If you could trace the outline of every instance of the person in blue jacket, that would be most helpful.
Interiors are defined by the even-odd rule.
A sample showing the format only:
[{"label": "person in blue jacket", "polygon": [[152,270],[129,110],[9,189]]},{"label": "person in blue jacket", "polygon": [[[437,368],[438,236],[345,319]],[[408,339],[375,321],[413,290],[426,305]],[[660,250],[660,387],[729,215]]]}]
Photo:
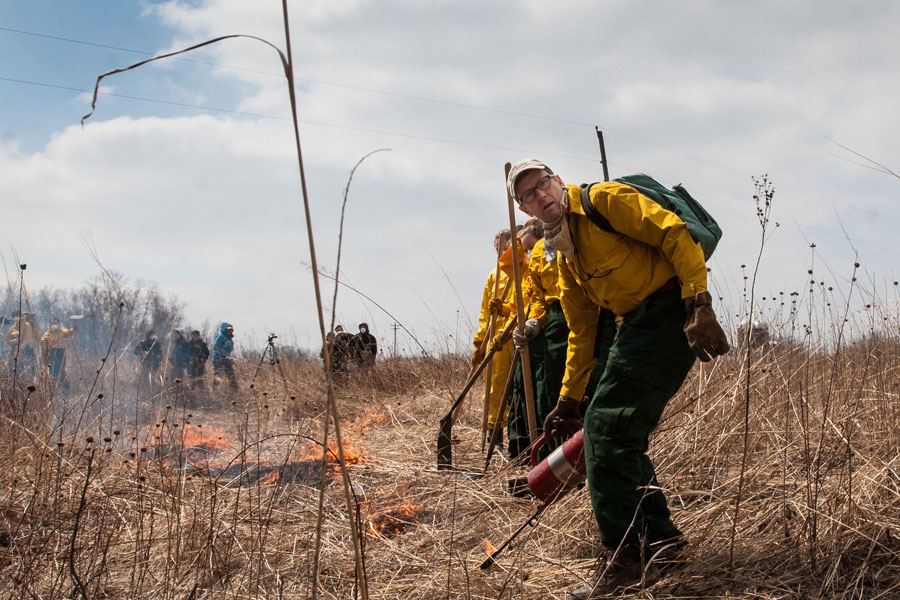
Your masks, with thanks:
[{"label": "person in blue jacket", "polygon": [[218,387],[219,383],[222,379],[226,380],[231,391],[237,391],[238,386],[232,360],[230,356],[234,348],[234,341],[233,343],[234,331],[233,326],[229,323],[223,322],[220,327],[220,331],[215,340],[213,349],[212,360],[214,372],[213,387]]}]

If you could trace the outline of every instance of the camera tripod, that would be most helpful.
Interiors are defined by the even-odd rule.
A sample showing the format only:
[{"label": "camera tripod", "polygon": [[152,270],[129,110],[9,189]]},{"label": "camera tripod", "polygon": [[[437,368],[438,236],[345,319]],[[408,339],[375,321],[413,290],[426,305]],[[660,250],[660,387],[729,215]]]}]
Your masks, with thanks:
[{"label": "camera tripod", "polygon": [[287,383],[285,375],[283,371],[274,341],[278,336],[272,332],[268,336],[266,345],[262,353],[251,383],[254,382],[262,366],[268,356],[269,365],[276,366],[286,387]]}]

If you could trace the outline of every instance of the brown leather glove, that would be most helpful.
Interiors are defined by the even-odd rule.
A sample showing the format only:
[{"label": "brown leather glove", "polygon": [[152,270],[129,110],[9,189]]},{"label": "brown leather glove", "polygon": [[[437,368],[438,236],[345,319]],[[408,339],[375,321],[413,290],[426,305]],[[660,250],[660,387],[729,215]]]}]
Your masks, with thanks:
[{"label": "brown leather glove", "polygon": [[544,433],[549,434],[557,438],[566,439],[578,431],[579,427],[570,421],[572,420],[581,421],[581,417],[579,411],[579,401],[565,396],[560,395],[556,407],[548,414],[544,422]]},{"label": "brown leather glove", "polygon": [[684,327],[684,331],[691,349],[703,363],[729,352],[730,347],[724,332],[718,323],[712,307],[712,296],[707,292],[701,292],[685,300],[685,305],[688,316]]},{"label": "brown leather glove", "polygon": [[489,312],[494,315],[498,316],[502,314],[503,306],[503,301],[498,298],[492,298],[489,303]]}]

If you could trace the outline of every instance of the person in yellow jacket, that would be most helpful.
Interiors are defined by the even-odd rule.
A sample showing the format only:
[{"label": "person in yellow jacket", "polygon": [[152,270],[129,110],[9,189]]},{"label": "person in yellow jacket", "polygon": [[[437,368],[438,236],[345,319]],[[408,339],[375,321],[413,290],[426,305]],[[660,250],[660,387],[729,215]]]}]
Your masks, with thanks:
[{"label": "person in yellow jacket", "polygon": [[[568,332],[562,312],[558,307],[557,272],[555,260],[549,260],[544,248],[543,231],[539,220],[534,218],[527,221],[521,232],[520,238],[530,257],[527,269],[523,272],[523,299],[529,306],[527,321],[522,329],[517,328],[512,335],[515,349],[527,347],[529,353],[533,396],[538,427],[542,428],[543,420],[555,406],[565,360],[565,351]],[[508,420],[509,456],[513,461],[528,449],[530,443],[527,421],[527,410],[525,398],[525,386],[521,361],[516,366],[515,384]],[[551,306],[553,311],[548,331],[548,319]]]},{"label": "person in yellow jacket", "polygon": [[[649,435],[659,421],[668,400],[678,391],[697,357],[706,362],[730,349],[713,311],[703,253],[680,218],[627,185],[613,181],[592,186],[589,192],[590,203],[608,220],[614,232],[602,230],[583,212],[580,186],[567,184],[546,165],[532,158],[514,164],[507,179],[508,190],[525,213],[542,219],[546,244],[558,252],[560,302],[570,329],[565,370],[557,405],[545,420],[544,431],[561,437],[576,432],[569,419],[580,419],[579,406],[598,354],[607,359],[583,420],[585,463],[593,511],[603,543],[611,558],[584,585],[569,593],[571,599],[601,598],[617,589],[641,583],[652,584],[662,575],[650,560],[659,549],[682,546],[686,541],[674,523],[647,452]],[[622,318],[614,340],[599,352],[598,325],[609,312]]]},{"label": "person in yellow jacket", "polygon": [[[500,255],[500,269],[494,268],[488,275],[484,290],[479,317],[479,325],[473,341],[475,347],[472,358],[472,365],[480,364],[490,345],[499,343],[499,335],[508,323],[512,314],[509,305],[504,302],[515,294],[511,278],[512,268],[512,255],[509,229],[503,229],[495,237],[495,248]],[[497,421],[502,402],[502,395],[512,362],[513,350],[511,339],[507,339],[496,351],[491,361],[491,374],[490,381],[484,384],[489,387],[487,394],[489,399],[486,429],[492,431]],[[491,338],[482,346],[488,331],[492,314],[495,319]],[[496,288],[498,298],[494,297]]]},{"label": "person in yellow jacket", "polygon": [[20,314],[17,320],[10,328],[5,336],[5,340],[10,349],[9,365],[10,371],[16,371],[32,378],[35,376],[38,357],[38,346],[39,332],[35,324],[35,316],[33,312]]},{"label": "person in yellow jacket", "polygon": [[75,332],[75,328],[64,328],[57,317],[51,317],[49,329],[45,332],[41,339],[44,360],[49,370],[52,382],[56,386],[61,385],[64,389],[68,389],[69,385],[66,374],[66,350]]},{"label": "person in yellow jacket", "polygon": [[[521,235],[525,248],[529,250],[530,259],[523,283],[523,294],[529,302],[530,311],[524,327],[513,331],[513,342],[516,349],[528,346],[532,369],[532,383],[539,434],[543,433],[544,420],[555,407],[560,392],[566,361],[569,330],[559,299],[557,252],[550,248],[546,248],[540,219],[533,218],[527,221]],[[517,366],[516,385],[509,415],[509,456],[514,460],[528,449],[527,416],[525,412],[524,385],[520,362]],[[613,314],[604,314],[603,328],[598,327],[601,347],[610,345],[614,337],[616,324]],[[601,368],[594,366],[583,397],[590,398],[602,372]],[[541,456],[546,456],[558,445],[551,439],[541,451]],[[606,355],[598,356],[597,364],[605,363]],[[532,236],[537,239],[529,249],[529,242]]]}]

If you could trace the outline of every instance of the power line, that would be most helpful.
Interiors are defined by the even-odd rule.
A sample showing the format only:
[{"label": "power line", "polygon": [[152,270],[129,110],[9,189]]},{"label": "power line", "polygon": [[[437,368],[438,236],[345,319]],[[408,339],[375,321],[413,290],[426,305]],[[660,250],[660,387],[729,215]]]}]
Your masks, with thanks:
[{"label": "power line", "polygon": [[[592,162],[600,162],[594,157],[587,157],[499,146],[413,134],[316,121],[300,119],[299,122],[304,124],[392,136],[479,148],[526,154],[539,154],[559,158]],[[291,118],[256,113],[252,113],[208,106],[149,98],[101,91],[98,95],[108,96],[196,109],[213,111],[251,117],[289,121]],[[0,76],[0,80],[22,84],[87,93],[93,93],[93,90],[5,77]]]},{"label": "power line", "polygon": [[[753,174],[705,158],[687,153],[607,127],[580,121],[441,99],[309,78],[294,77],[299,81],[425,102],[526,118],[580,126],[597,127],[604,131],[699,162],[747,177]],[[406,134],[318,122],[302,121],[307,124],[389,135],[505,151],[524,152],[518,149]],[[0,26],[0,30],[23,35],[150,56],[157,53],[106,44]],[[205,106],[110,93],[109,96],[253,117],[283,120],[291,120],[288,118]],[[900,219],[883,215],[871,209],[863,208],[785,184],[779,184],[785,189],[868,213],[876,217],[899,221]],[[173,60],[232,70],[278,77],[283,77],[283,73],[278,73],[175,56]],[[85,92],[93,91],[0,77],[4,80]],[[599,162],[595,159],[561,154],[541,153],[547,156],[577,160]]]},{"label": "power line", "polygon": [[[290,118],[226,109],[209,106],[205,106],[129,95],[99,91],[98,95],[128,99],[160,104],[172,105],[182,107],[191,108],[261,118],[273,119],[290,121]],[[5,81],[36,86],[73,91],[83,93],[93,93],[93,89],[86,89],[47,83],[4,77],[0,76],[0,81]]]},{"label": "power line", "polygon": [[[544,115],[510,110],[408,94],[392,91],[295,76],[295,80],[352,90],[419,101],[526,118],[580,126],[594,127],[598,124]],[[686,153],[616,130],[601,125],[601,130],[703,163],[749,177],[749,173],[706,159]],[[151,52],[92,42],[22,30],[0,27],[0,30],[36,37],[108,49],[150,56],[156,55]],[[278,77],[284,74],[247,68],[238,67],[176,56],[174,60]]]},{"label": "power line", "polygon": [[[530,155],[540,155],[558,158],[599,163],[599,159],[595,157],[586,157],[499,146],[412,134],[300,119],[301,124],[385,135],[434,142]],[[106,92],[99,92],[100,95],[196,109],[259,118],[289,121],[291,118],[193,104]],[[816,194],[785,185],[787,189],[836,204],[840,204],[878,217],[896,221],[900,219],[882,215],[875,210],[861,208]],[[92,94],[93,90],[5,77],[0,76],[0,80],[16,83]],[[854,242],[892,253],[900,253],[900,251],[882,247],[866,242],[861,242],[853,240]],[[741,208],[745,206],[708,194],[704,195],[724,203]],[[844,236],[809,226],[804,227],[835,237],[844,237]],[[803,225],[794,219],[798,227]],[[615,163],[610,163],[617,167],[623,167]]]},{"label": "power line", "polygon": [[[475,110],[567,124],[593,127],[597,125],[580,121],[452,101],[309,78],[296,77],[301,81],[322,85]],[[304,124],[386,135],[502,151],[535,154],[534,151],[455,140],[329,123],[301,120]],[[104,92],[107,96],[237,115],[278,120],[290,120],[290,118],[221,108],[114,93]],[[687,153],[607,127],[600,127],[604,131],[696,161],[747,177],[752,174],[694,155]],[[155,56],[153,52],[5,27],[0,26],[0,30],[23,35],[150,56]],[[785,184],[779,184],[784,188],[795,192],[867,213],[873,216],[896,221],[900,219],[884,215],[874,210],[860,207]],[[283,74],[175,56],[173,60],[245,72],[281,77]],[[3,81],[88,93],[93,91],[78,88],[10,78],[0,77]],[[591,162],[600,162],[595,158],[543,152],[539,152],[545,156]]]}]

